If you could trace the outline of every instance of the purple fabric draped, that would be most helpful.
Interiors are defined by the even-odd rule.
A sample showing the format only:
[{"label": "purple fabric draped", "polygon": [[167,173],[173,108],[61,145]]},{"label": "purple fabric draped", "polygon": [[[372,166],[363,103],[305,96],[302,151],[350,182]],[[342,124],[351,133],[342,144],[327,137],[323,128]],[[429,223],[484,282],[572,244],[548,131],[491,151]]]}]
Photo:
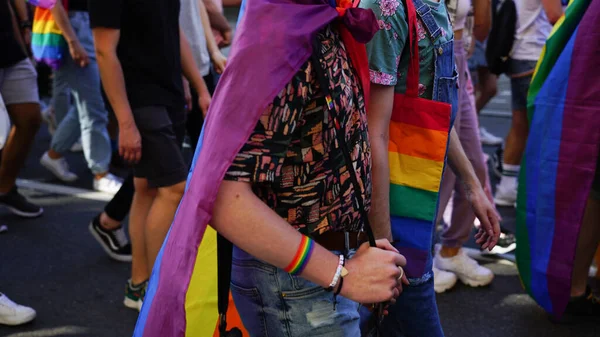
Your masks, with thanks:
[{"label": "purple fabric draped", "polygon": [[[202,144],[194,170],[188,183],[188,188],[181,202],[170,231],[155,265],[144,307],[136,329],[136,336],[153,337],[184,336],[186,331],[185,298],[194,267],[198,249],[207,225],[211,219],[213,206],[222,180],[234,158],[248,138],[264,110],[312,54],[311,43],[317,32],[338,17],[338,11],[322,0],[250,0],[234,41],[226,69],[217,87],[205,124]],[[361,42],[367,42],[375,34],[377,26],[374,15],[371,11],[356,8],[348,10],[342,21],[354,37]]]}]

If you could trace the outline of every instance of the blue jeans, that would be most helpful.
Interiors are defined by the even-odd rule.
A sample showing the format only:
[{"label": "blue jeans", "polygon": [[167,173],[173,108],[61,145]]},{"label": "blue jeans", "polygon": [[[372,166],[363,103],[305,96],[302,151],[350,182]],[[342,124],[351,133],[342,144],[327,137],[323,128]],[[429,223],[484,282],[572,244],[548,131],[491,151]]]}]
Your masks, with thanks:
[{"label": "blue jeans", "polygon": [[[410,286],[404,286],[403,292],[394,305],[390,306],[389,311],[389,315],[385,317],[381,326],[382,337],[442,337],[444,336],[439,318],[436,302],[433,277],[431,270],[420,279],[410,279]],[[372,313],[362,306],[361,311],[362,325],[365,326]]]},{"label": "blue jeans", "polygon": [[338,296],[336,310],[333,310],[333,294],[326,291],[321,287],[300,277],[290,275],[282,270],[256,259],[247,253],[238,248],[234,248],[232,270],[231,290],[235,304],[245,327],[252,337],[288,337],[309,336],[346,337],[360,337],[360,318],[358,310],[359,305],[351,300]]},{"label": "blue jeans", "polygon": [[[82,68],[75,63],[70,55],[65,55],[61,66],[54,74],[54,90],[53,105],[60,123],[53,137],[51,144],[52,150],[62,154],[66,153],[81,136],[84,155],[90,169],[94,174],[107,173],[111,157],[111,145],[107,130],[108,114],[101,96],[99,71],[94,50],[94,44],[89,21],[89,16],[87,12],[73,12],[69,13],[70,22],[81,44],[88,54],[90,63]],[[69,88],[74,100],[74,106],[70,105]]]}]

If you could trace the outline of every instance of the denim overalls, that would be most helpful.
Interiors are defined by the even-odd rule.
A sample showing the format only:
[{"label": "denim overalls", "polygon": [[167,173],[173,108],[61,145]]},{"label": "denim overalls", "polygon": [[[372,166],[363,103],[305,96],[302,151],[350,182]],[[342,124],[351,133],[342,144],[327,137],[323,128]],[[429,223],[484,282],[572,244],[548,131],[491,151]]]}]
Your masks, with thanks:
[{"label": "denim overalls", "polygon": [[[438,314],[435,296],[432,269],[432,257],[430,253],[426,263],[424,275],[420,278],[410,279],[410,286],[405,286],[402,295],[397,299],[397,303],[390,307],[389,314],[384,320],[382,327],[383,336],[397,337],[402,336],[413,336],[444,337]],[[433,41],[435,57],[435,65],[433,93],[433,100],[452,104],[451,125],[453,125],[456,116],[458,103],[457,88],[458,77],[455,66],[453,47],[453,39],[444,43],[437,42],[442,35],[442,28],[438,26],[431,12],[431,8],[421,0],[413,0],[418,16],[427,32],[428,37]],[[431,229],[433,237],[434,231],[434,225]]]}]

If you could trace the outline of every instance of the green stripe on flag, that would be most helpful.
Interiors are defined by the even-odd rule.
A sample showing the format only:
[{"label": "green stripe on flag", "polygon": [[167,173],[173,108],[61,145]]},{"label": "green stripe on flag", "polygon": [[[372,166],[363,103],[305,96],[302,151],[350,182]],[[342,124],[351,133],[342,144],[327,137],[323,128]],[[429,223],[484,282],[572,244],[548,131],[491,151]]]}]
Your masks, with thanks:
[{"label": "green stripe on flag", "polygon": [[430,221],[434,220],[436,216],[438,193],[414,188],[402,185],[390,184],[390,210],[392,215],[413,218]]},{"label": "green stripe on flag", "polygon": [[37,33],[32,33],[32,44],[40,46],[54,46],[61,47],[66,46],[66,41],[62,34],[48,33],[41,34]]}]

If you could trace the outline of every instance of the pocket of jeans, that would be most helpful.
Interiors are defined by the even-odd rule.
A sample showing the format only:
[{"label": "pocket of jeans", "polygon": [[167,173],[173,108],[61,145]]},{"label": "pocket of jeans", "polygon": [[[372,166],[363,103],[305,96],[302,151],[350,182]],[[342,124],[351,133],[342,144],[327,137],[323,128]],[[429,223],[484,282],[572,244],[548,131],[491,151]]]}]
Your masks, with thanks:
[{"label": "pocket of jeans", "polygon": [[458,75],[456,74],[452,77],[441,77],[438,79],[437,94],[437,101],[444,102],[452,105],[452,111],[451,120],[453,125],[457,110],[458,100],[457,88],[458,80]]},{"label": "pocket of jeans", "polygon": [[232,281],[230,287],[237,311],[240,315],[247,330],[253,334],[256,334],[260,336],[267,336],[266,318],[264,310],[264,304],[258,288],[248,288],[237,285]]},{"label": "pocket of jeans", "polygon": [[295,299],[304,299],[314,297],[317,295],[321,295],[325,292],[324,288],[313,283],[303,278],[295,276],[289,275],[291,283],[293,290],[282,290],[282,296],[286,299],[294,300]]}]

